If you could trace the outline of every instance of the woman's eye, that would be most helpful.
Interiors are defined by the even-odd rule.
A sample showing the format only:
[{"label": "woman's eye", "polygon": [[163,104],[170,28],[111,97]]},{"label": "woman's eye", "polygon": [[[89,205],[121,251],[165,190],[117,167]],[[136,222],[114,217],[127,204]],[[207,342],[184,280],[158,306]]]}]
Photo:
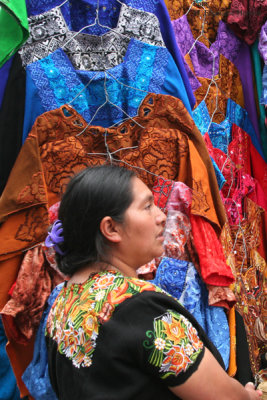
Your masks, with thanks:
[{"label": "woman's eye", "polygon": [[145,209],[149,210],[150,208],[151,210],[152,204],[153,203],[150,203],[146,205]]}]

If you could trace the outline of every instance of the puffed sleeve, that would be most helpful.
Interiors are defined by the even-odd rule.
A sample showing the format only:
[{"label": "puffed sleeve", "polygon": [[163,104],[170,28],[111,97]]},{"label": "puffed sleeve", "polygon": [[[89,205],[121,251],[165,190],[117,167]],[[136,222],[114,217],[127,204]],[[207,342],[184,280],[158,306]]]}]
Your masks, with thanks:
[{"label": "puffed sleeve", "polygon": [[209,348],[215,354],[216,358],[220,358],[219,354],[196,321],[176,300],[164,293],[152,292],[143,292],[132,297],[121,304],[116,311],[113,317],[119,322],[121,343],[120,344],[123,348],[123,353],[129,357],[129,363],[133,363],[147,374],[159,379],[167,386],[175,386],[184,383],[198,367],[204,355],[205,346]]}]

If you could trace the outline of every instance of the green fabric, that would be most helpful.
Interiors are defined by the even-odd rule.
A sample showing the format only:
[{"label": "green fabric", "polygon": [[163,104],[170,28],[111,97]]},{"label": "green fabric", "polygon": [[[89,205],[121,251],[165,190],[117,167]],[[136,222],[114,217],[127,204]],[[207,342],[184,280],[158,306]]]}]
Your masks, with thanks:
[{"label": "green fabric", "polygon": [[258,40],[256,40],[252,46],[250,48],[251,50],[253,66],[254,70],[254,74],[256,85],[258,95],[257,99],[260,113],[259,120],[260,137],[261,137],[262,148],[266,159],[267,159],[267,129],[265,123],[265,109],[264,105],[260,104],[259,100],[262,92],[262,73],[263,68],[262,68],[260,55],[258,49]]},{"label": "green fabric", "polygon": [[16,52],[27,39],[29,36],[29,32],[27,14],[26,5],[25,0],[0,0],[0,67]]}]

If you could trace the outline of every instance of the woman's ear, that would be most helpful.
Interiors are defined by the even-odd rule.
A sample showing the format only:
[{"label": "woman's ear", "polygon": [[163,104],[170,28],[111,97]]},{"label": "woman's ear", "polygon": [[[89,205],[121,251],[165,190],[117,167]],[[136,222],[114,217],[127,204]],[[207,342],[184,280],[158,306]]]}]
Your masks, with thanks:
[{"label": "woman's ear", "polygon": [[120,242],[122,237],[121,238],[121,233],[120,224],[113,220],[110,216],[105,216],[102,220],[100,224],[100,230],[104,237],[111,242],[116,243]]}]

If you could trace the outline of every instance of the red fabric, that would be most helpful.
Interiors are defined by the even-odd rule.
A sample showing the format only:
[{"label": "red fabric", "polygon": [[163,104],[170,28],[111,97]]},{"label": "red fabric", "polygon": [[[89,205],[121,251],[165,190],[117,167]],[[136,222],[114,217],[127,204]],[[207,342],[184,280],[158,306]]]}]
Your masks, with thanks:
[{"label": "red fabric", "polygon": [[205,283],[216,286],[228,286],[235,281],[233,274],[230,267],[226,263],[223,251],[222,246],[212,226],[208,221],[201,217],[190,214],[190,220],[194,239],[194,243],[199,257],[199,262],[202,278]]},{"label": "red fabric", "polygon": [[2,319],[5,323],[5,327],[9,339],[11,338],[18,343],[26,344],[33,335],[36,329],[38,328],[46,301],[52,290],[55,285],[63,280],[50,266],[44,256],[42,246],[37,246],[26,253],[20,268],[16,283],[12,291],[10,300],[5,305],[1,312]]},{"label": "red fabric", "polygon": [[227,18],[227,22],[228,24],[238,37],[244,40],[251,46],[257,38],[259,33],[262,26],[265,22],[267,18],[267,4],[266,0],[232,0],[229,12]]}]

